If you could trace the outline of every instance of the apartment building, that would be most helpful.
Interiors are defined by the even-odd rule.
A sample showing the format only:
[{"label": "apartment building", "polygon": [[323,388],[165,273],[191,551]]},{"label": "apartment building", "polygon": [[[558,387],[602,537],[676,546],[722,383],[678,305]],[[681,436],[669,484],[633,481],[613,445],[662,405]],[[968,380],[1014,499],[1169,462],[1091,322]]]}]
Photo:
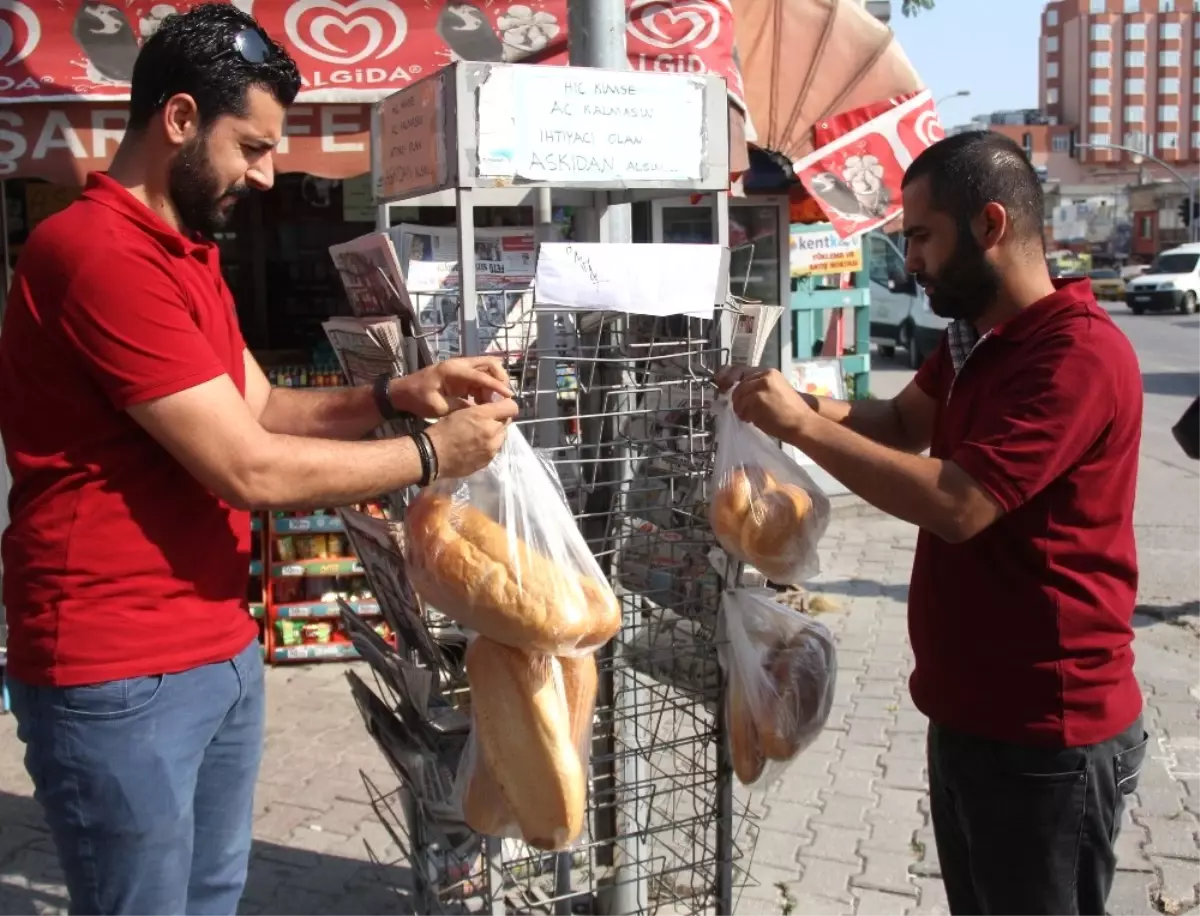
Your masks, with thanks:
[{"label": "apartment building", "polygon": [[[1120,144],[1149,152],[1172,165],[1200,164],[1200,0],[1057,0],[1046,4],[1042,15],[1040,45],[1039,106],[1059,124],[1077,126],[1079,143]],[[1120,151],[1080,150],[1080,164],[1085,167],[1131,166],[1131,156]],[[1050,141],[1064,147],[1050,152],[1065,153],[1067,139],[1056,136]]]}]

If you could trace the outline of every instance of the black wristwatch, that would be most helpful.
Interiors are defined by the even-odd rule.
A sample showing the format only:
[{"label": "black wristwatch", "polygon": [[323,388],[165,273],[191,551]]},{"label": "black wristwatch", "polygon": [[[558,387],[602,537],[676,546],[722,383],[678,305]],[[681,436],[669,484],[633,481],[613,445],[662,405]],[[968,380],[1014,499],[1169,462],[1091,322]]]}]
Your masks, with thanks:
[{"label": "black wristwatch", "polygon": [[375,378],[373,386],[373,397],[379,413],[384,421],[403,420],[413,419],[412,415],[398,409],[391,400],[390,391],[390,386],[393,376],[386,374],[381,374]]}]

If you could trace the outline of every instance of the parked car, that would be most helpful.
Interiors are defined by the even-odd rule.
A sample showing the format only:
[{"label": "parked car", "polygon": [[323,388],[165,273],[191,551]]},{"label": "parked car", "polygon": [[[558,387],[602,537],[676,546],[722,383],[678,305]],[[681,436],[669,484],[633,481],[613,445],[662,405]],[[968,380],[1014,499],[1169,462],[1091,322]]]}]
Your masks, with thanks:
[{"label": "parked car", "polygon": [[1173,310],[1183,314],[1195,314],[1200,296],[1200,244],[1193,243],[1160,253],[1148,270],[1141,276],[1126,283],[1125,301],[1132,312],[1139,315],[1149,311]]},{"label": "parked car", "polygon": [[1104,299],[1123,300],[1125,295],[1125,283],[1118,270],[1104,268],[1091,270],[1088,275],[1093,293],[1097,299]]},{"label": "parked car", "polygon": [[904,266],[904,254],[888,235],[878,231],[867,235],[870,257],[870,335],[883,357],[896,357],[912,368],[919,368],[940,342],[941,336],[950,322],[937,316],[930,310],[927,297]]}]

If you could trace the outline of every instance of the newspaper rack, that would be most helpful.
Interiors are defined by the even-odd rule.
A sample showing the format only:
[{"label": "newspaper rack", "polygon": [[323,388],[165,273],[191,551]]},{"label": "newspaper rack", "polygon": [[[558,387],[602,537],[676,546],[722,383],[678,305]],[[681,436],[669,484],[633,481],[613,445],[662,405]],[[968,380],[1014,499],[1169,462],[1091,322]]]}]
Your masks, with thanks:
[{"label": "newspaper rack", "polygon": [[[458,279],[437,292],[451,304],[452,320],[422,324],[422,305],[405,283],[410,261],[403,231],[380,232],[351,244],[361,251],[393,251],[393,265],[368,257],[343,278],[363,291],[356,365],[373,366],[394,357],[396,369],[415,368],[451,353],[476,354],[488,346],[508,360],[528,437],[555,466],[581,530],[609,576],[623,605],[623,629],[601,655],[587,829],[574,851],[550,856],[509,840],[473,836],[447,803],[447,780],[462,750],[470,699],[461,670],[463,633],[402,585],[398,523],[342,516],[365,543],[367,573],[388,582],[375,593],[400,642],[395,651],[345,609],[346,624],[375,678],[374,688],[356,674],[347,675],[365,722],[397,774],[398,789],[366,784],[371,800],[411,871],[411,886],[403,889],[414,912],[731,913],[738,888],[746,884],[758,829],[745,806],[735,799],[721,713],[716,619],[721,590],[742,576],[709,559],[714,545],[704,517],[714,446],[710,416],[715,368],[728,360],[741,309],[726,301],[728,256],[717,280],[722,292],[684,314],[646,314],[523,306],[492,320],[469,255],[477,250],[473,207],[518,204],[532,188],[540,190],[538,243],[551,240],[548,200],[592,209],[656,195],[718,191],[720,245],[728,248],[728,146],[725,85],[718,77],[459,62],[377,104],[372,121],[372,166],[377,204],[450,191],[457,208]],[[377,320],[381,300],[415,349],[367,328]],[[330,332],[352,341],[354,327],[331,322]],[[393,520],[403,515],[407,494],[392,498]],[[388,290],[363,280],[363,264]]]}]

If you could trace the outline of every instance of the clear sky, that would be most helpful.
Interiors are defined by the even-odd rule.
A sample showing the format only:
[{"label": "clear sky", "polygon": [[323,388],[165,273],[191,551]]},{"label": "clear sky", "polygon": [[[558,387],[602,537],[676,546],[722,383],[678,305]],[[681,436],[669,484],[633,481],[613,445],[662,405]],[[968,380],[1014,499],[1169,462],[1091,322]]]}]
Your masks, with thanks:
[{"label": "clear sky", "polygon": [[910,19],[899,14],[900,0],[893,0],[892,28],[910,60],[938,100],[960,90],[970,90],[970,97],[948,100],[940,109],[942,121],[948,127],[969,121],[973,116],[999,110],[1037,107],[1038,39],[1044,0],[937,0],[935,8]]}]

